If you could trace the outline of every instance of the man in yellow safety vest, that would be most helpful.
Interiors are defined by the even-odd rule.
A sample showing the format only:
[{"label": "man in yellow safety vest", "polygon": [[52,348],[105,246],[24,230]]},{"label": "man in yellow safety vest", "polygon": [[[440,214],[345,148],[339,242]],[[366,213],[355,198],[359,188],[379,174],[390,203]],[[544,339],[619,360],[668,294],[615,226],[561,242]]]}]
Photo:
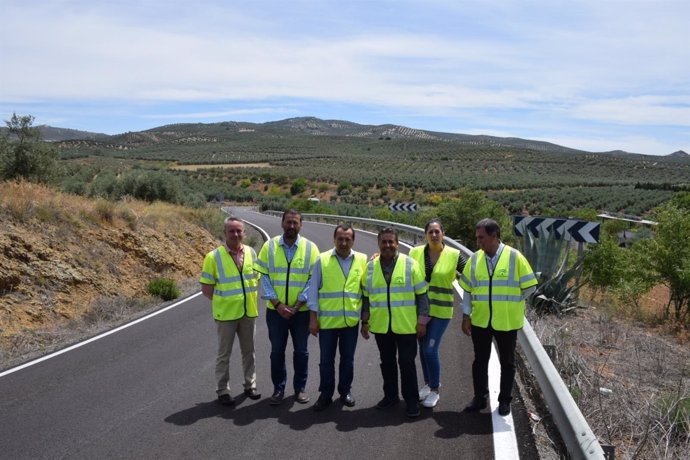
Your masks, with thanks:
[{"label": "man in yellow safety vest", "polygon": [[350,224],[339,224],[334,231],[334,249],[321,253],[313,267],[307,295],[310,312],[310,333],[319,338],[320,352],[320,395],[313,407],[315,411],[322,411],[332,404],[332,399],[335,389],[335,359],[336,349],[340,349],[339,380],[337,388],[343,405],[353,407],[355,403],[351,390],[354,373],[354,361],[362,303],[362,279],[366,273],[367,255],[352,250],[355,238],[355,231]]},{"label": "man in yellow safety vest", "polygon": [[299,211],[291,209],[284,212],[281,223],[283,234],[275,237],[264,243],[257,260],[256,270],[263,275],[261,279],[263,293],[262,297],[267,300],[266,320],[271,346],[271,377],[274,389],[269,405],[279,405],[283,402],[287,376],[285,357],[288,335],[292,337],[294,350],[293,356],[295,401],[305,405],[310,399],[305,390],[308,373],[308,360],[309,314],[305,289],[311,273],[311,268],[320,253],[316,244],[299,235],[302,225],[302,217]]},{"label": "man in yellow safety vest", "polygon": [[476,238],[479,250],[471,256],[470,261],[466,264],[459,282],[464,291],[462,329],[465,334],[471,336],[475,355],[472,367],[474,397],[465,410],[469,412],[475,412],[487,407],[488,383],[488,365],[491,353],[492,341],[496,341],[501,369],[498,413],[502,416],[509,416],[512,389],[515,372],[515,349],[518,330],[522,328],[524,321],[525,300],[536,288],[537,280],[527,259],[517,250],[500,241],[500,228],[497,222],[491,219],[484,219],[476,224]]},{"label": "man in yellow safety vest", "polygon": [[234,217],[227,217],[224,226],[225,244],[208,253],[205,257],[200,278],[202,294],[211,300],[213,315],[216,325],[218,340],[218,347],[215,371],[218,402],[224,405],[234,405],[235,401],[231,394],[228,386],[229,376],[229,362],[235,337],[239,338],[244,376],[244,395],[255,400],[261,397],[256,388],[255,357],[254,337],[255,333],[255,321],[258,315],[258,292],[257,288],[258,276],[254,270],[255,252],[253,248],[243,245],[244,231],[244,221]]},{"label": "man in yellow safety vest", "polygon": [[368,340],[370,332],[374,334],[380,354],[383,382],[384,398],[375,405],[380,409],[390,408],[399,402],[398,381],[398,362],[400,366],[400,380],[403,399],[406,403],[406,415],[413,418],[419,416],[417,377],[415,360],[417,352],[417,338],[425,335],[428,321],[429,305],[427,294],[427,284],[417,262],[408,256],[398,253],[398,234],[393,228],[384,228],[378,233],[379,256],[368,263],[366,276],[363,283],[362,336]]}]

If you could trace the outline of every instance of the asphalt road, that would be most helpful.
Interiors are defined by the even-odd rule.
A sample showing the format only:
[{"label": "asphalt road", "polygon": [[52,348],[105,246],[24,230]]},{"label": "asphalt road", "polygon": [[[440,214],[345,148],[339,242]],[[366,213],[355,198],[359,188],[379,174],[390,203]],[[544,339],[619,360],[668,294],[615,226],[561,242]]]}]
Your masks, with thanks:
[{"label": "asphalt road", "polygon": [[[441,400],[435,410],[423,409],[419,419],[406,418],[403,404],[384,412],[373,407],[382,396],[378,352],[374,339],[358,341],[353,392],[357,405],[351,409],[336,403],[325,412],[315,413],[311,407],[318,395],[318,340],[310,336],[309,380],[306,388],[313,402],[298,405],[291,394],[279,407],[268,406],[268,398],[272,392],[269,371],[269,342],[263,313],[257,323],[257,379],[262,398],[256,402],[243,397],[238,344],[232,354],[230,384],[238,404],[232,409],[215,403],[214,367],[216,340],[209,300],[197,295],[158,315],[66,353],[0,377],[0,459],[185,458],[282,458],[286,459],[415,458],[494,458],[491,413],[467,414],[461,410],[472,397],[470,370],[472,357],[471,340],[460,333],[460,315],[456,315],[445,334],[441,349],[443,370]],[[332,248],[332,226],[305,222],[301,233],[324,250]],[[271,236],[280,233],[279,219],[237,209],[234,213],[263,227]],[[377,250],[375,236],[358,231],[354,249],[370,254]],[[288,347],[288,382],[292,379],[290,343]]]}]

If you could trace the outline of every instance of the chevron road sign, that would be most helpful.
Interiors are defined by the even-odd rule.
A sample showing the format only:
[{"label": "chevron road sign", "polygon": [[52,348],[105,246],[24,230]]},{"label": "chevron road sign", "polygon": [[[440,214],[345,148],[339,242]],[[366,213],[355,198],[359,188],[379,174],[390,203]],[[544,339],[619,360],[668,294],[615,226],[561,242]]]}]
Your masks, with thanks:
[{"label": "chevron road sign", "polygon": [[401,203],[390,203],[388,208],[392,211],[405,211],[409,212],[413,211],[417,211],[417,204],[415,203],[399,202]]},{"label": "chevron road sign", "polygon": [[572,219],[522,216],[513,216],[513,227],[515,236],[523,236],[526,232],[530,232],[534,236],[538,238],[540,234],[547,235],[554,231],[557,239],[563,238],[566,240],[572,240],[578,242],[595,243],[599,243],[600,223]]}]

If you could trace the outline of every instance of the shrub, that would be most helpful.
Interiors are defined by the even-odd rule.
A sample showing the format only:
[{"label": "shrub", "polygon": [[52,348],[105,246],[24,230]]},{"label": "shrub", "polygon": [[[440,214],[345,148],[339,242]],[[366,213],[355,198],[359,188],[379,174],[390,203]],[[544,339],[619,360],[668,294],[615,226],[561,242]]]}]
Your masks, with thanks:
[{"label": "shrub", "polygon": [[95,205],[95,209],[96,213],[100,220],[108,223],[112,223],[115,213],[115,204],[112,202],[105,199],[99,199]]},{"label": "shrub", "polygon": [[180,291],[175,281],[171,279],[165,278],[158,278],[151,281],[148,285],[148,291],[151,295],[159,297],[163,300],[166,301],[172,300],[180,296]]}]

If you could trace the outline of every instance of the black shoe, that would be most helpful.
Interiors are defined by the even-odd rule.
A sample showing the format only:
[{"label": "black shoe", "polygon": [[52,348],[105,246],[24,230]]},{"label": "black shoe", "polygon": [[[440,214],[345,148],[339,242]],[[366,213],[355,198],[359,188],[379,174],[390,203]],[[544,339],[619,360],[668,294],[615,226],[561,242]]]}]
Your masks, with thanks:
[{"label": "black shoe", "polygon": [[269,404],[275,406],[280,405],[282,402],[284,398],[284,392],[282,391],[275,391],[273,395],[271,396]]},{"label": "black shoe", "polygon": [[376,408],[381,409],[387,409],[395,405],[399,402],[399,398],[391,398],[385,397],[376,404]]},{"label": "black shoe", "polygon": [[418,403],[416,401],[414,402],[410,402],[406,404],[406,415],[411,418],[415,418],[420,416],[420,411]]},{"label": "black shoe", "polygon": [[477,412],[487,407],[487,403],[486,398],[484,398],[474,397],[472,401],[466,406],[464,410],[467,412]]},{"label": "black shoe", "polygon": [[244,395],[253,400],[257,400],[261,398],[261,394],[255,388],[244,389]]},{"label": "black shoe", "polygon": [[344,405],[348,407],[354,407],[355,405],[355,401],[350,392],[346,393],[348,394],[342,395],[339,398],[343,405]]},{"label": "black shoe", "polygon": [[235,401],[233,397],[228,394],[222,394],[218,396],[218,401],[221,405],[230,406],[235,406]]},{"label": "black shoe", "polygon": [[501,416],[506,416],[510,414],[511,410],[510,403],[508,402],[499,402],[498,410],[498,414]]},{"label": "black shoe", "polygon": [[319,412],[324,410],[329,407],[332,403],[332,399],[320,398],[318,398],[316,402],[313,406],[313,410],[317,412]]},{"label": "black shoe", "polygon": [[302,390],[295,393],[295,401],[301,404],[305,404],[309,402],[310,398],[307,393]]}]

